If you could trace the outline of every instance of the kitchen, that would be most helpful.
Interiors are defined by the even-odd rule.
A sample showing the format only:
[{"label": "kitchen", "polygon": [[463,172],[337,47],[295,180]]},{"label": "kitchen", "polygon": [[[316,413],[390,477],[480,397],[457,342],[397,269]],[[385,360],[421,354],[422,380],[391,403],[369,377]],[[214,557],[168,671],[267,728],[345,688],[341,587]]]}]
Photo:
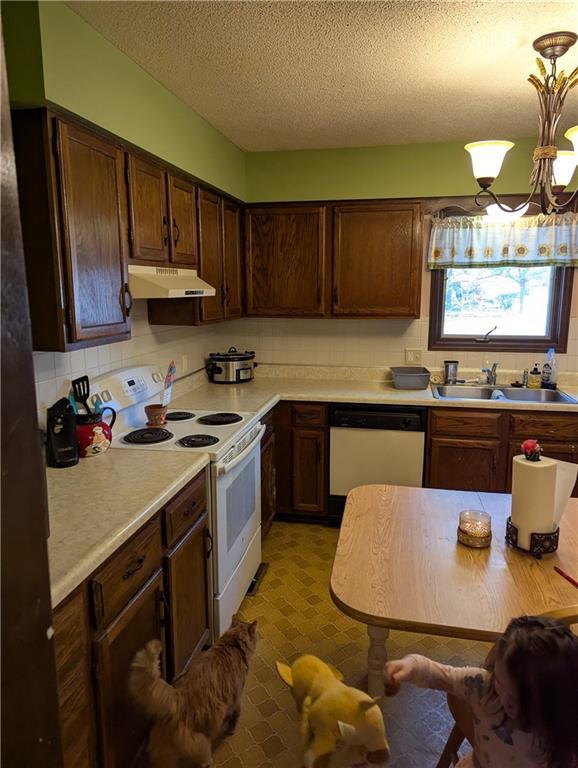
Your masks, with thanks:
[{"label": "kitchen", "polygon": [[[514,459],[524,438],[537,437],[547,457],[578,463],[578,309],[572,265],[546,264],[548,304],[540,341],[521,333],[513,340],[491,331],[495,296],[472,318],[475,328],[469,339],[452,340],[445,331],[444,272],[437,263],[432,229],[442,243],[451,219],[474,213],[477,188],[463,143],[480,135],[535,136],[535,105],[523,76],[533,65],[532,40],[553,26],[548,14],[528,3],[516,65],[504,64],[528,114],[520,121],[448,127],[440,106],[424,134],[410,99],[402,104],[406,114],[381,137],[351,123],[353,139],[338,131],[339,120],[322,116],[339,100],[334,90],[296,131],[281,108],[267,133],[260,110],[222,109],[232,94],[232,63],[219,59],[214,73],[199,59],[170,55],[174,36],[189,50],[227,49],[223,37],[237,25],[262,30],[264,51],[279,28],[292,39],[318,40],[317,26],[342,28],[313,3],[310,30],[282,4],[225,11],[221,3],[198,9],[200,34],[189,40],[193,3],[139,4],[139,14],[118,3],[4,3],[2,11],[13,124],[30,312],[38,424],[46,429],[46,409],[69,395],[72,380],[89,377],[89,408],[117,411],[109,451],[47,472],[50,585],[56,635],[57,674],[68,674],[76,705],[62,725],[64,746],[85,765],[129,765],[143,745],[143,724],[131,720],[116,674],[153,632],[166,635],[166,675],[175,677],[204,645],[224,630],[249,587],[256,592],[240,608],[245,616],[259,619],[265,670],[251,683],[242,728],[216,757],[217,765],[284,765],[295,759],[291,700],[267,675],[275,655],[310,650],[323,626],[351,634],[334,663],[364,673],[365,634],[332,605],[327,585],[346,493],[356,485],[376,482],[464,491],[509,493]],[[522,138],[507,157],[495,187],[513,208],[527,196],[534,138]],[[358,41],[371,32],[378,40],[393,8],[357,10],[347,3]],[[509,386],[543,364],[548,347],[555,348],[557,390]],[[143,406],[161,402],[169,362],[176,364],[169,413],[182,417],[146,428]],[[394,389],[392,367],[424,367],[433,375],[421,389]],[[488,40],[503,23],[503,45],[524,23],[496,7],[483,26]],[[443,395],[444,360],[459,360],[454,378],[480,388],[469,400],[463,390]],[[163,442],[126,450],[125,435],[153,427],[170,434]],[[295,578],[307,613],[317,604],[320,623],[304,612],[296,626],[283,623],[295,601]],[[196,87],[197,115],[183,73],[194,64],[207,80]],[[575,93],[571,93],[559,142],[567,150]],[[556,27],[573,29],[571,4],[559,3]],[[517,316],[539,314],[540,283]],[[59,628],[75,655],[72,671],[58,650]],[[397,747],[400,766],[415,758],[402,737]],[[178,441],[199,433],[211,445],[187,447]],[[227,84],[227,98],[211,91],[209,75]],[[399,632],[398,646],[410,652],[416,636]],[[238,361],[210,358],[233,347],[240,351]],[[183,68],[170,78],[161,66],[166,59]],[[263,714],[265,695],[279,702],[275,712]],[[121,734],[114,725],[119,712],[131,725]],[[473,643],[458,650],[465,662],[478,648]],[[271,22],[269,33],[259,26],[259,13]],[[394,85],[384,79],[375,98]],[[573,68],[576,48],[570,48],[568,72]],[[473,23],[490,10],[471,11]],[[243,492],[226,493],[239,479]],[[370,66],[361,56],[350,68]],[[214,416],[231,423],[204,424]],[[301,96],[296,84],[287,101]]]}]

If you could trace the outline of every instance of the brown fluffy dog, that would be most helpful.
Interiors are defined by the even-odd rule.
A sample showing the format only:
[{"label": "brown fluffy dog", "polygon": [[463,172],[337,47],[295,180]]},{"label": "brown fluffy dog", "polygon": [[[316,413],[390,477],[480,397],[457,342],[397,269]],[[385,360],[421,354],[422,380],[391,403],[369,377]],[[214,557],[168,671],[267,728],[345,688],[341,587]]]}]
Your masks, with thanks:
[{"label": "brown fluffy dog", "polygon": [[129,681],[129,688],[133,697],[147,714],[155,719],[149,738],[149,755],[151,768],[175,768],[187,765],[210,766],[212,758],[212,743],[233,732],[240,713],[240,702],[251,658],[256,646],[256,621],[250,624],[234,619],[231,627],[214,646],[193,659],[187,671],[171,685],[161,678],[159,656],[162,646],[159,640],[150,641],[145,648],[137,653],[133,661]]}]

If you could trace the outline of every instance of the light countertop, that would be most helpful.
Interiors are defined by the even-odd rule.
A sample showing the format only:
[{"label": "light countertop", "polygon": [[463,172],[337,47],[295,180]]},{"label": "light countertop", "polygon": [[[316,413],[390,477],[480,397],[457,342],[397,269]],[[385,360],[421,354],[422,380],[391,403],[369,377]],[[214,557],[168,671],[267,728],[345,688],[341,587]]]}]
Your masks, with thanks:
[{"label": "light countertop", "polygon": [[[109,450],[105,455],[79,461],[77,466],[67,469],[47,469],[50,527],[48,545],[53,605],[57,605],[83,581],[209,462],[208,454],[198,453]],[[260,417],[281,400],[361,403],[461,408],[481,408],[551,412],[578,412],[578,404],[560,404],[471,400],[459,401],[434,399],[430,388],[418,391],[398,390],[384,382],[312,378],[285,378],[278,376],[235,385],[221,385],[205,382],[172,400],[171,408],[256,412]],[[564,391],[578,400],[578,387],[562,387]]]},{"label": "light countertop", "polygon": [[[578,412],[578,403],[536,403],[508,401],[470,400],[439,400],[434,398],[430,386],[425,390],[398,390],[384,382],[306,378],[285,378],[279,377],[257,379],[236,385],[213,384],[205,383],[173,400],[172,407],[256,412],[262,415],[281,400],[294,400],[351,403],[358,403],[460,408],[520,410],[547,412]],[[578,400],[578,387],[561,387],[563,391]]]},{"label": "light countertop", "polygon": [[198,474],[210,461],[206,453],[189,454],[184,452],[110,450],[102,455],[82,460],[74,467],[63,469],[47,468],[47,476],[50,528],[48,543],[52,602],[55,607],[81,583],[123,543],[127,540],[190,480]]}]

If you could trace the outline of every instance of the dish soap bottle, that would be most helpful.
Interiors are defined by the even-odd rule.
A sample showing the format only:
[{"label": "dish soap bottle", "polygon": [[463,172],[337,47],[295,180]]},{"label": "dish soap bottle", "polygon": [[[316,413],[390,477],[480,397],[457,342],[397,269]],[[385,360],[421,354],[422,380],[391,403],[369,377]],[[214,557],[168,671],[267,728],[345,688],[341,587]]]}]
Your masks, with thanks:
[{"label": "dish soap bottle", "polygon": [[556,389],[557,385],[557,365],[554,348],[548,348],[546,358],[542,369],[541,380],[541,387],[547,389]]},{"label": "dish soap bottle", "polygon": [[529,372],[528,379],[528,388],[535,389],[539,389],[541,384],[541,373],[537,362],[536,362],[533,369]]}]

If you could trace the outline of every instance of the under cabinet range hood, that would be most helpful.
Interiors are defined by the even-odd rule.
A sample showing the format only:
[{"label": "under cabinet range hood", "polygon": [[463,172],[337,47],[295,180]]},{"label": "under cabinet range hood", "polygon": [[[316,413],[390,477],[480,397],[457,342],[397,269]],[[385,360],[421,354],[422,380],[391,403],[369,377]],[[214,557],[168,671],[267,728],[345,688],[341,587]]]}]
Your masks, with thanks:
[{"label": "under cabinet range hood", "polygon": [[214,296],[216,292],[214,288],[197,276],[197,270],[171,267],[128,265],[129,290],[134,299],[201,297]]}]

